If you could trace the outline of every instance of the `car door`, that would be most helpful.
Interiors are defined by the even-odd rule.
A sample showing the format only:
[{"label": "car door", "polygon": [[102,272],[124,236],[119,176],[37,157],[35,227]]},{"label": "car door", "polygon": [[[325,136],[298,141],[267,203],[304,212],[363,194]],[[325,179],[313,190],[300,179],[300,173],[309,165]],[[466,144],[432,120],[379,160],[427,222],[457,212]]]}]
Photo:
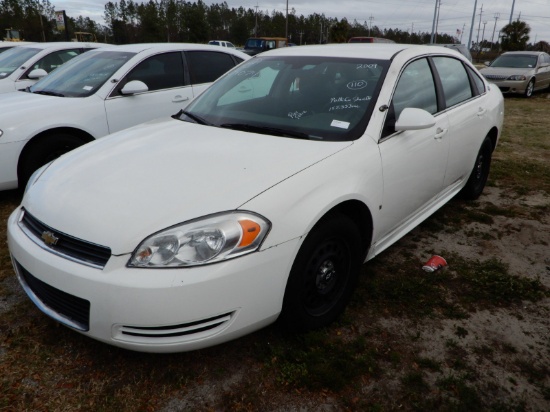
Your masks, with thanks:
[{"label": "car door", "polygon": [[[109,134],[159,117],[167,117],[176,113],[188,104],[193,97],[193,90],[188,81],[185,80],[182,53],[178,51],[155,54],[146,58],[134,67],[117,85],[105,101],[105,109],[108,121]],[[148,87],[148,91],[130,95],[124,95],[120,92],[126,84],[134,80],[142,81]]]},{"label": "car door", "polygon": [[487,132],[487,96],[484,83],[472,69],[468,68],[458,59],[446,56],[433,57],[434,65],[442,86],[445,102],[446,111],[449,121],[449,131],[447,137],[450,146],[448,163],[444,183],[444,191],[452,191],[470,175],[475,159]]},{"label": "car door", "polygon": [[193,93],[195,97],[203,91],[214,81],[243,60],[226,52],[200,51],[186,51],[185,55],[191,83],[193,88]]},{"label": "car door", "polygon": [[[383,236],[403,225],[415,215],[421,212],[442,190],[447,162],[449,143],[447,136],[449,122],[446,114],[441,112],[438,106],[437,94],[431,67],[427,58],[422,58],[409,63],[401,73],[389,107],[379,147],[383,169],[384,187],[380,232]],[[435,125],[426,129],[395,132],[394,125],[402,110],[409,107],[423,109],[435,116]]]}]

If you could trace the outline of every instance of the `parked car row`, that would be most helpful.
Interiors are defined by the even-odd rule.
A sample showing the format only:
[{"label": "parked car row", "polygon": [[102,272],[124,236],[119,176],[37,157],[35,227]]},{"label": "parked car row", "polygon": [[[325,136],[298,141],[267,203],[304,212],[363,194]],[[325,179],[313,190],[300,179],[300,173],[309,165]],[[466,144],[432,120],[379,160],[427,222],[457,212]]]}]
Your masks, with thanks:
[{"label": "parked car row", "polygon": [[[250,56],[234,50],[204,45],[170,43],[166,44],[144,44],[120,46],[100,46],[68,62],[23,92],[6,93],[0,97],[0,190],[22,187],[37,168],[74,148],[103,136],[158,117],[172,115],[184,107],[218,77]],[[58,46],[49,56],[59,58],[82,52],[77,43],[67,43],[73,45],[73,49],[62,49],[63,45]],[[41,69],[32,69],[37,65],[45,66],[39,53],[34,55],[36,63],[20,67],[14,65],[13,70],[32,74]],[[23,46],[18,49],[30,54],[47,49]],[[27,84],[23,74],[19,72],[15,84]],[[0,63],[3,57],[8,51],[0,55]]]},{"label": "parked car row", "polygon": [[[218,344],[251,332],[279,319],[291,329],[305,330],[323,327],[336,319],[344,310],[353,293],[362,264],[380,253],[458,194],[472,200],[481,195],[489,174],[491,157],[501,135],[504,111],[502,92],[487,81],[465,57],[447,48],[391,44],[349,44],[279,48],[249,59],[225,74],[175,115],[130,128],[92,142],[47,163],[30,176],[23,200],[8,221],[8,243],[19,282],[37,307],[56,321],[92,338],[127,349],[154,352],[170,352],[192,350]],[[207,58],[200,46],[170,49],[168,45],[162,50],[140,46],[101,48],[74,59],[24,92],[2,102],[11,112],[0,120],[7,142],[0,149],[10,147],[11,155],[1,159],[2,175],[12,173],[4,187],[17,185],[16,167],[25,180],[30,172],[26,148],[49,149],[48,139],[55,137],[63,149],[68,137],[87,141],[151,117],[156,107],[167,104],[172,112],[195,96],[195,87],[222,73],[221,57]],[[230,49],[216,46],[234,65],[245,58]],[[4,163],[23,155],[24,163],[4,168]],[[23,106],[27,114],[10,121]],[[35,165],[54,158],[55,152]],[[52,118],[45,124],[39,117]]]},{"label": "parked car row", "polygon": [[24,89],[73,58],[89,50],[102,47],[109,46],[107,44],[95,43],[69,42],[52,42],[50,43],[36,43],[21,45],[15,42],[16,47],[13,47],[0,54],[0,93],[6,93]]}]

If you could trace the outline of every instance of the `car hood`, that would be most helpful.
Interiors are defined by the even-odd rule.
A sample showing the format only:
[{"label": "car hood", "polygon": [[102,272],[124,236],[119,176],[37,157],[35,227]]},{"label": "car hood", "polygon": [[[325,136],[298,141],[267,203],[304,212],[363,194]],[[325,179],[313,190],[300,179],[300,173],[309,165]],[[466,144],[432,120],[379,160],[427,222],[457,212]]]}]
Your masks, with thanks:
[{"label": "car hood", "polygon": [[170,119],[150,122],[106,137],[78,149],[54,161],[31,186],[23,200],[23,206],[38,219],[54,229],[87,241],[110,247],[114,255],[132,252],[144,238],[160,230],[185,221],[214,213],[236,209],[252,198],[291,176],[349,146],[353,142],[322,142],[261,135],[199,125]]},{"label": "car hood", "polygon": [[1,119],[13,120],[15,118],[25,118],[27,122],[29,119],[29,113],[39,113],[34,111],[36,109],[41,108],[45,105],[49,107],[56,102],[62,100],[58,97],[49,96],[19,91],[12,91],[8,93],[2,94],[1,99],[2,110],[0,112]]}]

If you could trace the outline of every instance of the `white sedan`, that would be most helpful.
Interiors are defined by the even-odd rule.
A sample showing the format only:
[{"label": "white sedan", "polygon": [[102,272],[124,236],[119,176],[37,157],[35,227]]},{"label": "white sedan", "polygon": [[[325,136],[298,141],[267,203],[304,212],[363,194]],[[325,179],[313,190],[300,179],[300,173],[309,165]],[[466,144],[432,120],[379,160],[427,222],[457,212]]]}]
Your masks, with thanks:
[{"label": "white sedan", "polygon": [[0,54],[0,94],[19,90],[23,90],[27,87],[32,85],[52,71],[73,58],[89,50],[107,46],[109,45],[100,43],[72,42],[19,43],[11,43],[16,46],[9,49]]},{"label": "white sedan", "polygon": [[223,76],[175,118],[141,125],[83,147],[41,168],[31,179],[21,205],[8,220],[8,242],[19,281],[33,302],[53,319],[95,339],[136,351],[167,352],[194,350],[230,340],[274,322],[277,318],[293,329],[304,330],[326,326],[342,313],[352,294],[362,263],[376,256],[459,193],[471,200],[481,195],[489,173],[491,157],[501,133],[504,107],[500,89],[489,85],[465,57],[445,48],[391,44],[349,44],[277,49],[250,60]]},{"label": "white sedan", "polygon": [[123,46],[112,46],[88,52],[76,58],[29,88],[29,92],[15,92],[0,96],[0,191],[23,186],[34,170],[64,153],[93,140],[106,135],[158,117],[172,115],[188,104],[192,98],[208,87],[210,83],[228,70],[250,57],[235,50],[204,45],[171,43],[167,44],[139,44]]}]

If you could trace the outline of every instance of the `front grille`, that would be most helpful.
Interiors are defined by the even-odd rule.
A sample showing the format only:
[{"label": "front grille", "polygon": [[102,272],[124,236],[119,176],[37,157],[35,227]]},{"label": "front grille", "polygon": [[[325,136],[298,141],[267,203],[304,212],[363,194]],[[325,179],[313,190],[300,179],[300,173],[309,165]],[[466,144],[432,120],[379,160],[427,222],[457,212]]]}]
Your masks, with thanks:
[{"label": "front grille", "polygon": [[16,261],[14,261],[17,273],[24,288],[28,295],[39,308],[48,315],[60,322],[83,331],[89,331],[89,324],[90,302],[62,291],[38,279],[32,275]]},{"label": "front grille", "polygon": [[484,75],[485,78],[489,80],[495,80],[499,81],[504,80],[508,77],[507,76],[499,75]]},{"label": "front grille", "polygon": [[[41,222],[23,209],[23,214],[19,224],[25,233],[36,243],[43,248],[52,252],[80,263],[83,263],[98,268],[103,268],[112,254],[110,248],[81,240],[61,232],[57,231]],[[51,242],[47,243],[44,240],[47,234]]]},{"label": "front grille", "polygon": [[151,338],[165,338],[178,337],[196,334],[207,331],[209,331],[227,323],[232,318],[232,313],[228,313],[197,321],[183,324],[157,327],[122,326],[121,325],[120,332],[124,335]]}]

